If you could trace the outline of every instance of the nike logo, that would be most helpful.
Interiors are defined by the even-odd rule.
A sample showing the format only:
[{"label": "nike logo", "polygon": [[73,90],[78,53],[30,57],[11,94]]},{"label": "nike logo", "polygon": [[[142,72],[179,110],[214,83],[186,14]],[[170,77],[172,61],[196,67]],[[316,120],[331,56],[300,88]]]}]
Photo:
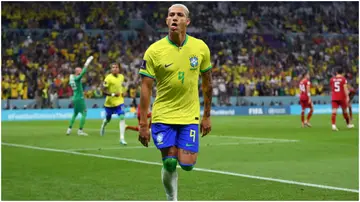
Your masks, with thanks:
[{"label": "nike logo", "polygon": [[172,65],[173,63],[169,64],[165,64],[165,68],[166,68]]},{"label": "nike logo", "polygon": [[188,144],[187,142],[186,146],[189,147],[191,147],[195,145],[193,144]]}]

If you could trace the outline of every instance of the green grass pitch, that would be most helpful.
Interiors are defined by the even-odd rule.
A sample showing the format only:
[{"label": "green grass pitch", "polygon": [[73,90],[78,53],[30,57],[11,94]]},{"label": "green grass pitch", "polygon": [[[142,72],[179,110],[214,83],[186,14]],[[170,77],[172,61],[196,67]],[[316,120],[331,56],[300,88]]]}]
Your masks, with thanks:
[{"label": "green grass pitch", "polygon": [[[358,128],[348,130],[341,116],[337,116],[338,133],[331,131],[330,115],[314,115],[312,119],[313,128],[300,128],[300,116],[260,116],[212,117],[212,133],[200,140],[200,151],[195,171],[188,172],[179,169],[179,200],[359,200],[358,151]],[[166,200],[160,174],[161,166],[160,152],[151,143],[149,148],[144,148],[137,140],[137,132],[126,131],[127,146],[119,145],[118,120],[113,119],[108,126],[104,137],[99,136],[100,120],[88,120],[85,125],[85,131],[89,133],[88,137],[76,136],[78,120],[70,137],[65,135],[69,121],[48,121],[2,122],[2,147],[1,151],[2,169],[1,200]],[[135,125],[138,120],[128,119],[127,125]],[[358,117],[353,121],[358,124]]]}]

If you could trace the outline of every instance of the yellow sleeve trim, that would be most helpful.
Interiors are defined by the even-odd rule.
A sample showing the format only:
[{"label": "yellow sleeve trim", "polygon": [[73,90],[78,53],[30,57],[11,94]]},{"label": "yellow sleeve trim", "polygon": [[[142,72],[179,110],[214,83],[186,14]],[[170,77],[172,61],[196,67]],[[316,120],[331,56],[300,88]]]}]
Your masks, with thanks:
[{"label": "yellow sleeve trim", "polygon": [[212,66],[210,66],[204,70],[200,70],[201,73],[205,73],[206,72],[212,68]]}]

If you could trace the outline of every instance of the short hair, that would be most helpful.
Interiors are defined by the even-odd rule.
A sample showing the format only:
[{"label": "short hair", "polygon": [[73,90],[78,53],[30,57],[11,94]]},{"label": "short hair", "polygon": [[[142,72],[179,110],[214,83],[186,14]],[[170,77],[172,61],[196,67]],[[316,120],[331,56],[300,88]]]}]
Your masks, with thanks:
[{"label": "short hair", "polygon": [[303,78],[308,74],[310,73],[307,71],[305,71],[302,75]]},{"label": "short hair", "polygon": [[341,66],[337,66],[339,67],[336,67],[335,72],[338,74],[343,74],[344,71],[342,67]]},{"label": "short hair", "polygon": [[118,63],[114,62],[110,64],[110,68],[114,67],[113,66],[113,65],[117,65],[119,69],[120,67],[120,65]]},{"label": "short hair", "polygon": [[190,13],[188,8],[183,4],[174,4],[170,6],[168,10],[169,13],[171,11],[169,10],[173,7],[181,7],[185,10],[185,14],[187,18],[190,18]]}]

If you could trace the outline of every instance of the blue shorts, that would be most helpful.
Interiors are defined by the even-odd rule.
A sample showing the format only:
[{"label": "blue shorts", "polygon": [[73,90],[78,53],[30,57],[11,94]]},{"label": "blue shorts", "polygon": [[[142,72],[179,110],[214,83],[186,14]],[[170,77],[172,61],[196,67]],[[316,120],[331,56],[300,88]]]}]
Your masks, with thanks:
[{"label": "blue shorts", "polygon": [[197,153],[199,149],[199,125],[197,124],[179,125],[171,124],[153,123],[151,126],[151,131],[155,146],[159,149],[175,146],[182,149]]},{"label": "blue shorts", "polygon": [[111,116],[112,114],[123,115],[125,114],[125,110],[123,109],[125,109],[124,104],[121,104],[121,105],[114,107],[105,107],[106,116]]}]

